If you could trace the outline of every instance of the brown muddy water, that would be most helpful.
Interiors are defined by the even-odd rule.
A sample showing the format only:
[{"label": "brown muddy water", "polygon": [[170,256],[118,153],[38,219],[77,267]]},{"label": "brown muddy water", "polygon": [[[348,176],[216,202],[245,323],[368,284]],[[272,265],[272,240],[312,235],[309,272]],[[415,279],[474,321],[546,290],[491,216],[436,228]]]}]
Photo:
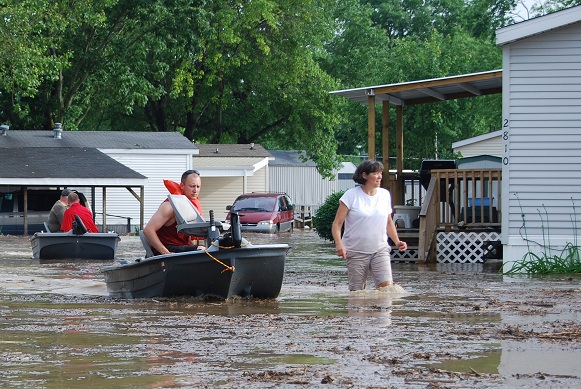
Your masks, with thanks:
[{"label": "brown muddy water", "polygon": [[[33,261],[29,237],[0,237],[0,326],[0,388],[213,388],[330,387],[353,388],[497,388],[526,387],[568,388],[581,386],[581,278],[565,276],[547,278],[505,277],[496,273],[497,265],[424,265],[401,263],[393,264],[395,282],[406,292],[381,291],[347,292],[346,269],[330,243],[322,240],[313,231],[296,231],[291,234],[245,236],[254,243],[282,242],[291,244],[282,291],[278,300],[201,301],[190,298],[127,300],[109,299],[100,269],[112,261]],[[137,236],[122,236],[117,259],[136,259],[144,254]]]}]

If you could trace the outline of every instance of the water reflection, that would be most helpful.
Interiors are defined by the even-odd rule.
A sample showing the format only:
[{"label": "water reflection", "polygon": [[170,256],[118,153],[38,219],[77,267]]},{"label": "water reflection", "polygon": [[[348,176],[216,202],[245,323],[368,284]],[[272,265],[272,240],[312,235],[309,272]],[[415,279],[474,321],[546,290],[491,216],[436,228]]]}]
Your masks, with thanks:
[{"label": "water reflection", "polygon": [[[394,278],[401,289],[348,292],[345,263],[335,255],[332,243],[320,240],[314,232],[297,230],[292,234],[257,234],[246,237],[257,244],[277,241],[291,245],[282,290],[279,299],[260,301],[237,298],[223,302],[188,298],[127,300],[115,300],[108,297],[100,270],[106,263],[94,261],[33,261],[29,238],[0,236],[0,270],[4,276],[0,288],[0,308],[2,335],[0,342],[0,380],[15,383],[14,387],[84,387],[91,385],[103,388],[136,387],[263,387],[299,383],[304,386],[314,386],[332,378],[335,385],[349,387],[414,387],[411,379],[394,373],[403,372],[412,376],[430,367],[455,372],[477,372],[498,375],[485,386],[505,387],[517,375],[540,371],[546,374],[581,377],[576,361],[581,357],[577,340],[568,345],[535,340],[501,339],[499,335],[503,327],[545,325],[560,320],[578,324],[581,320],[580,280],[571,277],[554,280],[508,279],[482,266],[429,266],[401,263],[393,264]],[[138,237],[123,236],[120,243],[117,261],[123,258],[134,259],[144,254]],[[430,382],[420,380],[417,387],[426,387]]]}]

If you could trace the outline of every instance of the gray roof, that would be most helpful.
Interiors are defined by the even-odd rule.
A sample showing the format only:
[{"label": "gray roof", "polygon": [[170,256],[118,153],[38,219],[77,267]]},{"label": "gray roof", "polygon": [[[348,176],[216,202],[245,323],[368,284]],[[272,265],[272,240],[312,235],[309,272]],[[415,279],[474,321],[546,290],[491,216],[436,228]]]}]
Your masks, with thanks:
[{"label": "gray roof", "polygon": [[299,152],[291,150],[269,150],[272,155],[275,158],[269,162],[269,165],[290,166],[317,166],[315,162],[309,159],[305,163],[300,159],[300,155],[305,155],[304,151]]},{"label": "gray roof", "polygon": [[55,139],[52,131],[24,130],[8,130],[6,136],[0,136],[0,148],[61,148],[82,147],[102,149],[132,149],[136,150],[143,149],[192,149],[193,153],[197,153],[197,147],[179,132],[142,132],[120,131],[62,131],[62,139]]},{"label": "gray roof", "polygon": [[53,148],[22,147],[18,148],[0,148],[0,154],[2,158],[2,169],[0,169],[0,185],[28,185],[32,186],[53,185],[114,186],[138,186],[145,185],[147,178],[141,174],[129,168],[96,149],[90,148],[59,147]]},{"label": "gray roof", "polygon": [[527,38],[545,33],[549,31],[564,27],[581,22],[581,6],[575,6],[555,12],[523,21],[523,22],[513,24],[496,30],[496,44],[502,46]]},{"label": "gray roof", "polygon": [[375,104],[379,104],[384,101],[394,105],[409,105],[420,104],[500,93],[502,89],[502,70],[495,70],[485,72],[438,78],[391,84],[364,87],[330,92],[368,106],[370,96],[375,96]]},{"label": "gray roof", "polygon": [[197,157],[214,157],[218,156],[223,157],[271,157],[271,153],[258,144],[196,144],[196,146],[199,150]]}]

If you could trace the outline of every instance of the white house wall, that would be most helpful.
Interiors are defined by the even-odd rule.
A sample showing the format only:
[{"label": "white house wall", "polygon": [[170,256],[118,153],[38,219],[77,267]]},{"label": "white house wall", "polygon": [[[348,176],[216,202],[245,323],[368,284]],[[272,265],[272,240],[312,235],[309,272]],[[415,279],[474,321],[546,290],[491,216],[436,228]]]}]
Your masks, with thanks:
[{"label": "white house wall", "polygon": [[[169,192],[164,185],[163,180],[167,179],[180,182],[181,174],[190,167],[191,155],[179,154],[166,154],[115,153],[107,152],[109,156],[123,164],[147,177],[148,182],[144,189],[144,221],[147,222],[162,202],[166,199]],[[132,226],[138,226],[140,218],[140,206],[135,197],[124,188],[107,188],[107,214],[122,216],[122,218],[107,216],[107,225],[126,224],[126,217],[130,217]],[[102,190],[97,189],[95,206],[97,215],[96,220],[98,225],[102,223]],[[133,188],[139,196],[138,188]],[[89,193],[84,193],[89,197]]]},{"label": "white house wall", "polygon": [[311,206],[316,210],[325,200],[328,196],[337,191],[337,180],[331,181],[322,177],[313,166],[270,165],[270,174],[269,187],[271,192],[286,192],[297,206]]},{"label": "white house wall", "polygon": [[492,138],[488,139],[478,142],[471,143],[460,147],[454,148],[454,152],[458,152],[462,154],[463,157],[471,157],[483,155],[489,155],[494,156],[501,157],[502,153],[502,147],[503,145],[502,138],[500,135]]},{"label": "white house wall", "polygon": [[503,208],[502,223],[503,227],[504,261],[520,260],[529,250],[538,253],[547,252],[538,243],[550,242],[553,246],[561,246],[567,242],[576,243],[581,220],[581,81],[581,24],[577,24],[544,33],[504,46],[503,51],[503,149]]},{"label": "white house wall", "polygon": [[[214,210],[215,218],[222,221],[226,218],[226,206],[231,205],[238,196],[247,192],[267,192],[267,185],[268,165],[254,172],[253,176],[239,177],[202,177],[202,188],[200,198],[204,212],[205,217],[209,216],[209,210]],[[243,183],[246,179],[246,185]]]}]

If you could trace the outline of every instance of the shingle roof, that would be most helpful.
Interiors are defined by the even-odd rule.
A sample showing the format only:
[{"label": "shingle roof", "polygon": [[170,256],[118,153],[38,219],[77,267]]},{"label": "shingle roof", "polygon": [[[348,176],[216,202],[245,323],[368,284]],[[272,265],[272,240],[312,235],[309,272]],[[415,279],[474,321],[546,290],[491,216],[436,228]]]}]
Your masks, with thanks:
[{"label": "shingle roof", "polygon": [[300,157],[305,155],[304,151],[299,152],[291,150],[270,150],[270,152],[273,156],[274,160],[270,161],[268,165],[274,165],[297,166],[317,166],[315,162],[309,159],[305,162],[302,161]]},{"label": "shingle roof", "polygon": [[55,139],[52,131],[22,130],[8,130],[6,136],[0,136],[0,147],[11,148],[19,148],[23,147],[34,148],[87,147],[87,148],[110,149],[191,149],[196,153],[197,147],[179,132],[142,132],[120,131],[62,131],[62,139]]},{"label": "shingle roof", "polygon": [[31,147],[9,148],[1,147],[0,152],[2,160],[2,167],[0,171],[0,185],[45,185],[48,181],[52,185],[121,186],[131,186],[144,185],[147,181],[146,177],[120,163],[96,149],[91,148],[59,147],[47,148]]},{"label": "shingle roof", "polygon": [[251,148],[251,144],[196,144],[199,151],[198,157],[214,157],[218,156],[227,157],[272,157],[271,153],[258,144],[254,144]]}]

